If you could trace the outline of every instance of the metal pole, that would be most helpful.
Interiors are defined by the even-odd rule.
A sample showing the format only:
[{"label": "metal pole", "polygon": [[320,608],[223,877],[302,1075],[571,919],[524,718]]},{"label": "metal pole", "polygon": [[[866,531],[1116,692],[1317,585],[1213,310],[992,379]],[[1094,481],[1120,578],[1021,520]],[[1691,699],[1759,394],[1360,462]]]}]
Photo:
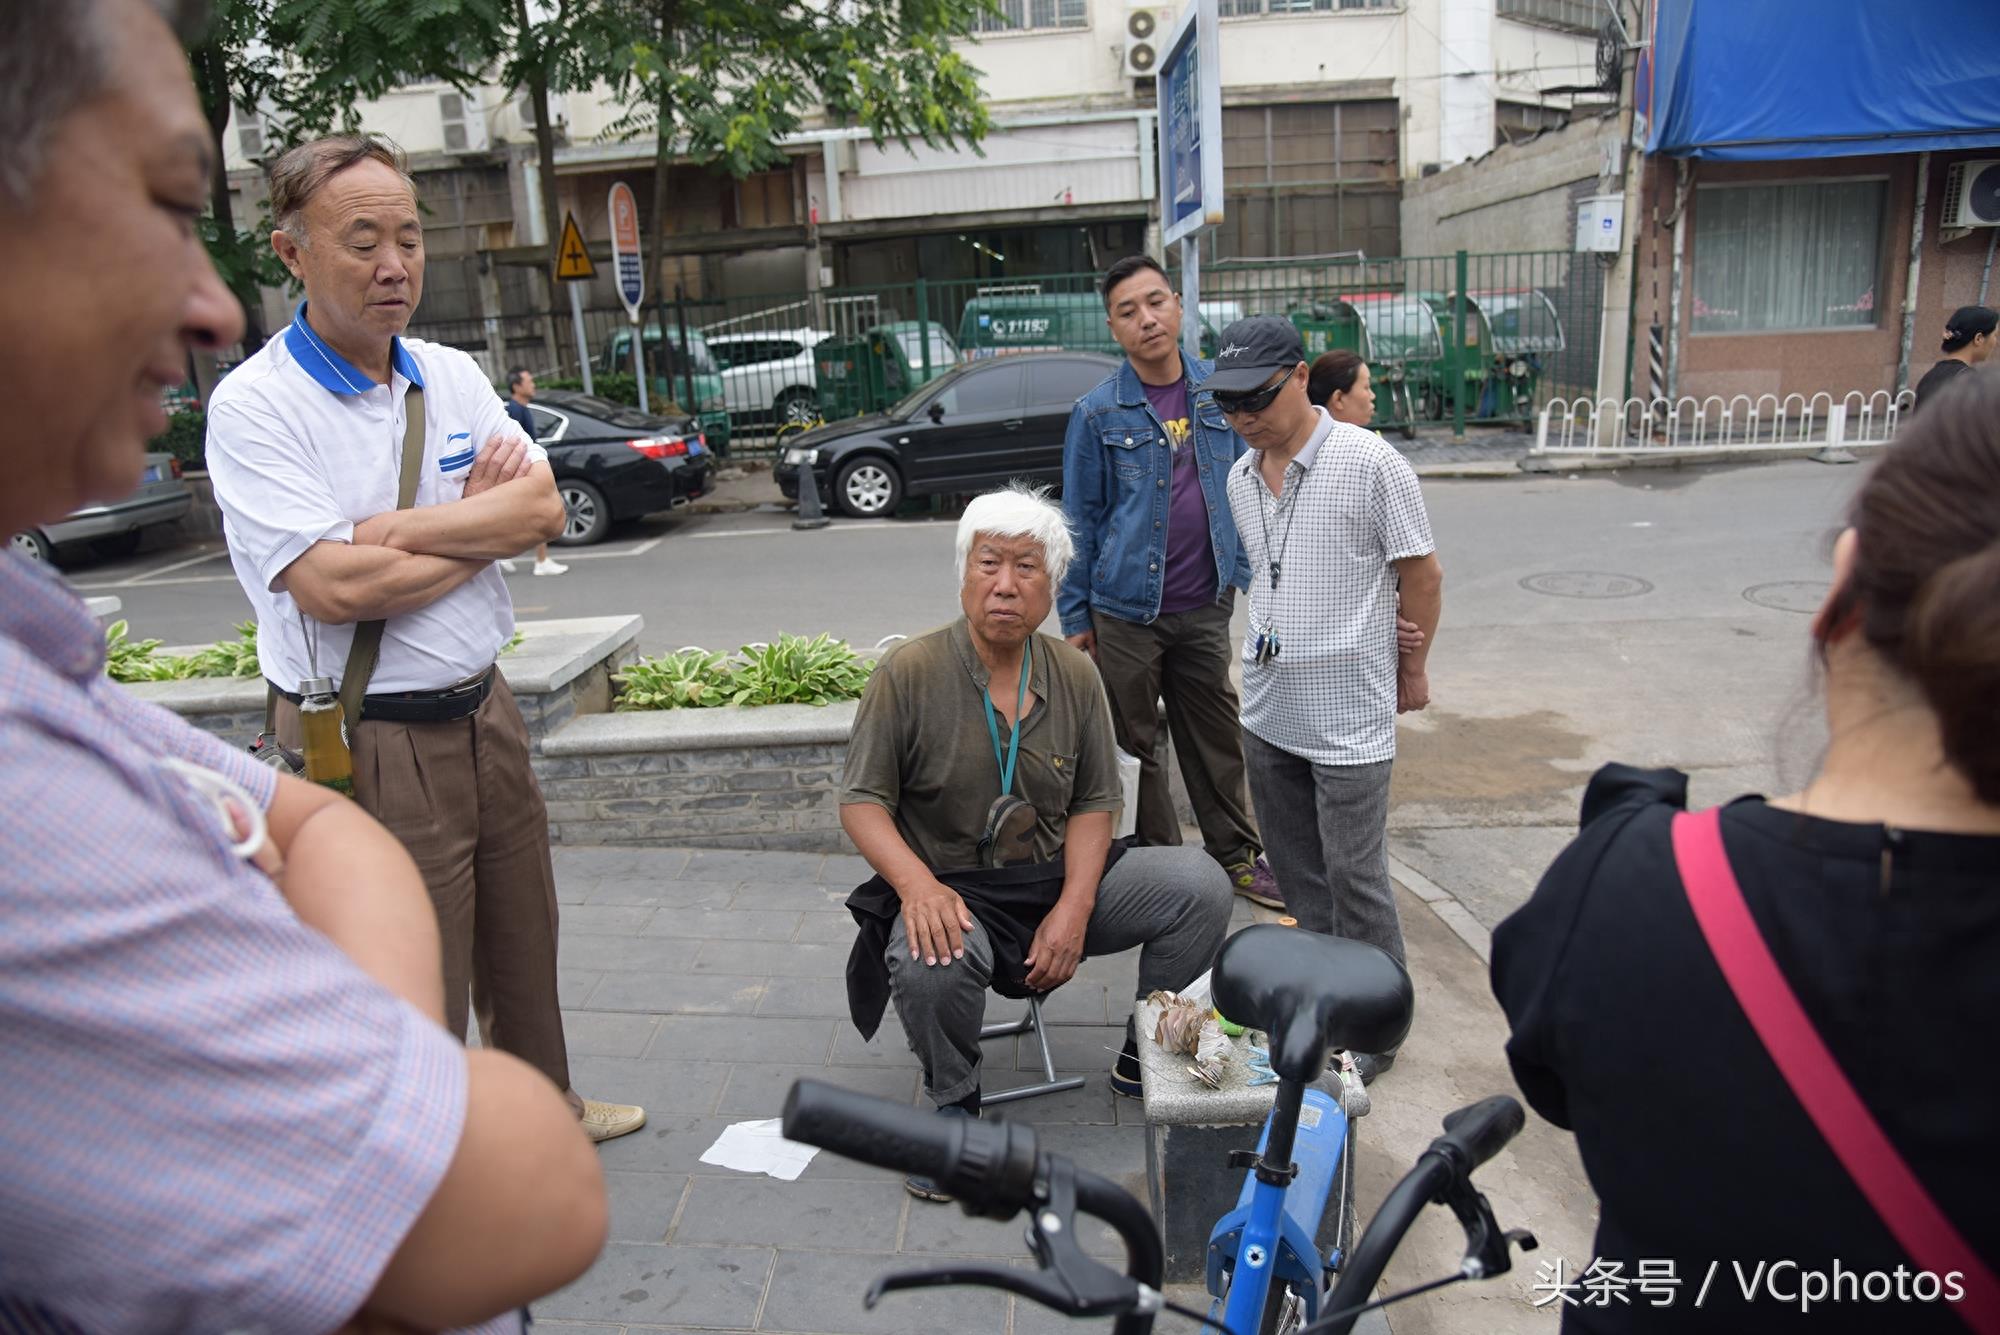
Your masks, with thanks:
[{"label": "metal pole", "polygon": [[928,383],[932,377],[930,322],[926,279],[919,273],[914,284],[914,300],[918,322],[922,383]]},{"label": "metal pole", "polygon": [[1989,231],[1989,245],[1978,293],[1977,304],[1984,305],[1987,297],[1988,287],[1993,265],[1996,243],[2000,243],[2000,227]]},{"label": "metal pole", "polygon": [[1931,157],[1929,150],[1918,155],[1915,198],[1909,245],[1909,257],[1897,370],[1894,391],[1899,393],[1908,386],[1910,362],[1918,296],[1921,252],[1924,230]]},{"label": "metal pole", "polygon": [[649,412],[646,372],[643,351],[643,329],[639,314],[636,310],[631,316],[632,330],[632,358],[637,387],[638,408],[641,413]]},{"label": "metal pole", "polygon": [[1200,294],[1200,250],[1199,233],[1195,232],[1181,239],[1182,293],[1183,314],[1182,337],[1184,356],[1199,360],[1201,326],[1199,310]]},{"label": "metal pole", "polygon": [[1455,271],[1453,301],[1453,348],[1446,361],[1453,388],[1453,439],[1463,440],[1465,433],[1465,408],[1464,399],[1466,386],[1465,347],[1464,337],[1468,278],[1468,253],[1462,249],[1455,252]]},{"label": "metal pole", "polygon": [[578,282],[566,282],[562,285],[567,288],[573,324],[575,343],[579,358],[581,377],[585,394],[594,395],[593,374],[587,341],[580,286]]},{"label": "metal pole", "polygon": [[1683,271],[1685,251],[1685,218],[1688,201],[1686,195],[1692,171],[1690,159],[1678,159],[1676,171],[1676,194],[1672,232],[1673,251],[1670,274],[1670,295],[1666,377],[1666,396],[1670,404],[1677,402],[1679,395],[1680,356],[1683,339],[1682,311],[1683,307]]}]

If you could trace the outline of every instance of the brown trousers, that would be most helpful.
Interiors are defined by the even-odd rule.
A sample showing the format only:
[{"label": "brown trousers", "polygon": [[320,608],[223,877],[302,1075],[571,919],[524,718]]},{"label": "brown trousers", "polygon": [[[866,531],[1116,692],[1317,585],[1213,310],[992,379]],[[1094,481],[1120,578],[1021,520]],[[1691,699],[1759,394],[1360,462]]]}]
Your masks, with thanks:
[{"label": "brown trousers", "polygon": [[[484,1043],[527,1061],[567,1092],[570,1080],[557,985],[558,912],[544,801],[531,768],[526,725],[504,678],[496,674],[492,690],[475,715],[454,722],[422,724],[365,721],[350,729],[357,801],[403,843],[421,871],[438,918],[442,941],[446,1027],[465,1040],[469,993]],[[297,708],[281,698],[278,717],[280,740],[296,748],[300,735]]]},{"label": "brown trousers", "polygon": [[1144,845],[1179,845],[1182,841],[1160,738],[1159,703],[1164,697],[1167,725],[1206,851],[1226,867],[1254,859],[1263,847],[1249,809],[1238,696],[1229,674],[1233,649],[1230,628],[1232,598],[1192,611],[1159,615],[1152,624],[1130,623],[1097,611],[1093,616],[1099,671],[1108,693],[1117,744],[1141,763],[1136,838]]}]

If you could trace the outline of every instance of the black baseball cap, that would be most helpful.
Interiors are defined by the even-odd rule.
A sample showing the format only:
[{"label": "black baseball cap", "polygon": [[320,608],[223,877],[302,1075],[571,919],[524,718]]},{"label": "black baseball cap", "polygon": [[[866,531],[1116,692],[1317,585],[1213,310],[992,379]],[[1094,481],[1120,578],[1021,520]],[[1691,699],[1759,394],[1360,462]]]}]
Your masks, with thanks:
[{"label": "black baseball cap", "polygon": [[1224,393],[1244,393],[1261,388],[1279,369],[1290,369],[1306,359],[1300,334],[1288,319],[1274,316],[1253,316],[1233,322],[1222,333],[1212,372],[1201,388]]}]

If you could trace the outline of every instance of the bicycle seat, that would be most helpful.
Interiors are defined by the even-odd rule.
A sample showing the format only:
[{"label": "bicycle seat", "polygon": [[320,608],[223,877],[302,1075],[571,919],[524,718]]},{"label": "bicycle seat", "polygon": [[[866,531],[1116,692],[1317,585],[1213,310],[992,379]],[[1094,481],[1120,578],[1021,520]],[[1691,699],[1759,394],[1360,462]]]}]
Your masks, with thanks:
[{"label": "bicycle seat", "polygon": [[1380,949],[1355,941],[1269,923],[1244,929],[1224,943],[1211,977],[1215,1008],[1232,1022],[1265,1031],[1269,1035],[1271,1069],[1282,1078],[1308,1084],[1322,1075],[1330,1049],[1375,1053],[1394,1049],[1408,1033],[1413,1013],[1413,987],[1404,967]]}]

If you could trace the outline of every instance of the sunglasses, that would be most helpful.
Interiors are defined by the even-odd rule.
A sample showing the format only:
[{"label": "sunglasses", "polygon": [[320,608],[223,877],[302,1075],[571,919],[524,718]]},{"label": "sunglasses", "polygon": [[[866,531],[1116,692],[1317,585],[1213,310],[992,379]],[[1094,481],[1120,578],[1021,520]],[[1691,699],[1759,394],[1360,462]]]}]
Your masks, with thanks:
[{"label": "sunglasses", "polygon": [[1237,394],[1217,391],[1212,394],[1213,401],[1223,414],[1233,416],[1258,413],[1269,407],[1294,376],[1297,369],[1296,365],[1279,380],[1258,390]]}]

